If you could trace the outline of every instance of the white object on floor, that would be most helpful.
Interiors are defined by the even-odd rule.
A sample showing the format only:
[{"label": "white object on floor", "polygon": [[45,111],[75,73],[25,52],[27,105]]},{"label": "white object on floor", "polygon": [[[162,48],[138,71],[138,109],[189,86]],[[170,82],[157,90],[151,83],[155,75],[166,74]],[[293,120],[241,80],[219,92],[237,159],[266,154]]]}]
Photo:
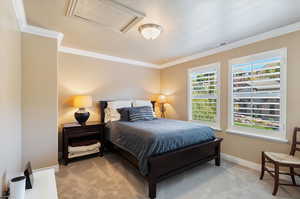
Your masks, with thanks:
[{"label": "white object on floor", "polygon": [[58,199],[57,192],[56,182],[55,177],[55,170],[53,169],[42,169],[44,170],[34,171],[33,174],[34,181],[33,185],[33,189],[26,190],[25,197],[25,199]]},{"label": "white object on floor", "polygon": [[24,199],[25,195],[25,184],[26,178],[24,176],[20,176],[20,177],[13,178],[10,182],[10,194],[9,199]]}]

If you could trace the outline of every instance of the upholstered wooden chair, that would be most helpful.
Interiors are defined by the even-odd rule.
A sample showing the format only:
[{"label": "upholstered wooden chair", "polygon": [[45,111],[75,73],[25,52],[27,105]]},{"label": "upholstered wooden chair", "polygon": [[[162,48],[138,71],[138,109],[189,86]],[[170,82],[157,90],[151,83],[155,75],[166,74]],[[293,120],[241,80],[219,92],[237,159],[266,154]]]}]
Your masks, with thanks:
[{"label": "upholstered wooden chair", "polygon": [[[295,127],[294,130],[292,143],[291,150],[289,156],[288,154],[269,152],[262,152],[262,166],[260,179],[262,180],[264,176],[264,172],[267,171],[274,179],[274,186],[273,195],[276,195],[278,190],[278,186],[281,185],[292,186],[296,186],[300,187],[300,185],[296,184],[295,176],[299,176],[300,178],[300,174],[299,174],[295,172],[295,168],[300,168],[300,158],[295,157],[295,153],[296,151],[300,151],[300,148],[297,148],[297,145],[300,145],[300,143],[297,139],[297,134],[299,133],[300,129],[299,127]],[[287,175],[291,176],[292,182],[292,184],[284,184],[279,182],[279,174]],[[266,167],[266,163],[270,163],[274,165],[274,170],[270,170],[270,169]],[[282,172],[280,171],[280,167],[284,167],[289,168],[289,172]]]}]

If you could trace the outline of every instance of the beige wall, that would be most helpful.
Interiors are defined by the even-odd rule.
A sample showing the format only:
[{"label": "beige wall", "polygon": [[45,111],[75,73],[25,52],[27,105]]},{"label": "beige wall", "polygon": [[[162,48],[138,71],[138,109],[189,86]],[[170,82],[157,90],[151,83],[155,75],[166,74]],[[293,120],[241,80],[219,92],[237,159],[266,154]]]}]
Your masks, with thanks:
[{"label": "beige wall", "polygon": [[57,164],[58,157],[57,152],[58,145],[57,142],[57,128],[58,94],[57,75],[57,41],[54,39],[32,35],[33,34],[22,33],[22,136],[22,160],[23,164],[31,160],[33,168],[38,168],[50,166]]},{"label": "beige wall", "polygon": [[1,124],[0,141],[1,150],[0,151],[0,195],[2,192],[2,188],[6,181],[6,176],[9,177],[14,176],[16,172],[19,172],[21,167],[21,38],[12,4],[11,0],[0,0],[0,36],[1,40],[0,53],[0,70],[1,68],[0,77],[0,108],[1,112],[0,117]]},{"label": "beige wall", "polygon": [[[21,168],[21,162],[23,166],[27,161],[31,161],[34,168],[38,168],[50,166],[57,164],[58,154],[58,139],[57,128],[58,124],[75,121],[73,115],[76,110],[68,105],[72,96],[82,94],[92,95],[95,101],[102,99],[149,99],[161,92],[170,95],[170,103],[167,107],[169,118],[187,120],[186,72],[188,68],[218,62],[222,62],[221,73],[221,115],[222,121],[221,126],[224,131],[227,127],[227,94],[228,60],[234,58],[284,47],[288,48],[288,79],[287,116],[288,136],[290,140],[292,127],[299,125],[300,112],[298,104],[300,97],[297,81],[300,68],[299,54],[300,50],[300,32],[291,33],[280,37],[263,41],[182,64],[162,70],[133,66],[69,54],[57,53],[57,40],[23,33],[22,37],[18,30],[13,8],[10,0],[1,0],[0,5],[0,25],[1,47],[0,54],[1,62],[0,85],[0,108],[2,112],[0,120],[2,125],[0,146],[6,150],[0,150],[0,192],[3,182],[3,177],[6,173],[12,175]],[[284,152],[289,152],[289,145],[265,140],[229,134],[223,131],[217,134],[225,138],[223,145],[223,152],[251,161],[259,162],[260,156],[260,151],[265,150]],[[93,107],[89,108],[91,115],[90,121],[100,119],[96,102]],[[21,59],[22,61],[22,73],[21,70]]]},{"label": "beige wall", "polygon": [[202,58],[168,68],[161,70],[161,92],[170,95],[170,105],[168,105],[168,116],[172,118],[187,120],[187,69],[197,66],[205,65],[217,62],[221,62],[221,127],[223,131],[217,135],[225,138],[223,143],[222,152],[239,157],[250,161],[259,162],[260,160],[260,152],[263,150],[283,152],[288,152],[290,149],[290,145],[286,144],[273,142],[260,139],[224,133],[227,127],[228,87],[228,60],[239,57],[280,48],[287,47],[288,51],[288,59],[287,74],[288,78],[287,83],[287,123],[288,139],[291,139],[293,126],[300,125],[300,108],[299,104],[300,100],[299,85],[300,63],[299,55],[300,49],[300,31],[259,42],[224,52]]},{"label": "beige wall", "polygon": [[60,53],[59,56],[59,117],[60,123],[74,122],[74,118],[73,114],[77,110],[68,104],[74,95],[93,95],[94,106],[88,109],[91,114],[89,121],[94,121],[99,120],[99,113],[97,107],[96,101],[103,99],[147,99],[160,92],[160,71],[152,68],[147,68],[111,62],[82,56]]}]

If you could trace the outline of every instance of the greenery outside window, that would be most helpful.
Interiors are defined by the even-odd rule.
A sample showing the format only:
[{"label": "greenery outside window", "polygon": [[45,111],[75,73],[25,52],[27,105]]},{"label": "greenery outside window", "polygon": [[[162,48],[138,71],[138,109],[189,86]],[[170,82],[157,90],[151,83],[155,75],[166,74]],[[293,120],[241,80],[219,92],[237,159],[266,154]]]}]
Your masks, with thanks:
[{"label": "greenery outside window", "polygon": [[277,49],[279,50],[270,51],[235,59],[229,61],[229,131],[235,131],[255,134],[261,136],[273,137],[285,139],[285,123],[286,83],[286,55],[287,49]]},{"label": "greenery outside window", "polygon": [[214,128],[219,129],[220,104],[219,91],[219,77],[220,79],[219,73],[220,63],[215,63],[209,65],[192,68],[188,70],[188,116],[190,121],[193,121],[208,125]]}]

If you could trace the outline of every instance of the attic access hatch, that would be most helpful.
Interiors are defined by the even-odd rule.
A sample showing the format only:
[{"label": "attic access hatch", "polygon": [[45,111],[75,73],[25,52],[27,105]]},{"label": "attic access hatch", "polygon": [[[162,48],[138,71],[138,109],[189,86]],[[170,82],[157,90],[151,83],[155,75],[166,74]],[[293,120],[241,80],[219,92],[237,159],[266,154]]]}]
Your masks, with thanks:
[{"label": "attic access hatch", "polygon": [[120,32],[125,33],[131,29],[131,28],[145,17],[145,14],[139,12],[125,6],[113,0],[70,0],[69,3],[66,14],[66,16],[72,16],[76,17],[92,22],[96,23],[100,25]]}]

